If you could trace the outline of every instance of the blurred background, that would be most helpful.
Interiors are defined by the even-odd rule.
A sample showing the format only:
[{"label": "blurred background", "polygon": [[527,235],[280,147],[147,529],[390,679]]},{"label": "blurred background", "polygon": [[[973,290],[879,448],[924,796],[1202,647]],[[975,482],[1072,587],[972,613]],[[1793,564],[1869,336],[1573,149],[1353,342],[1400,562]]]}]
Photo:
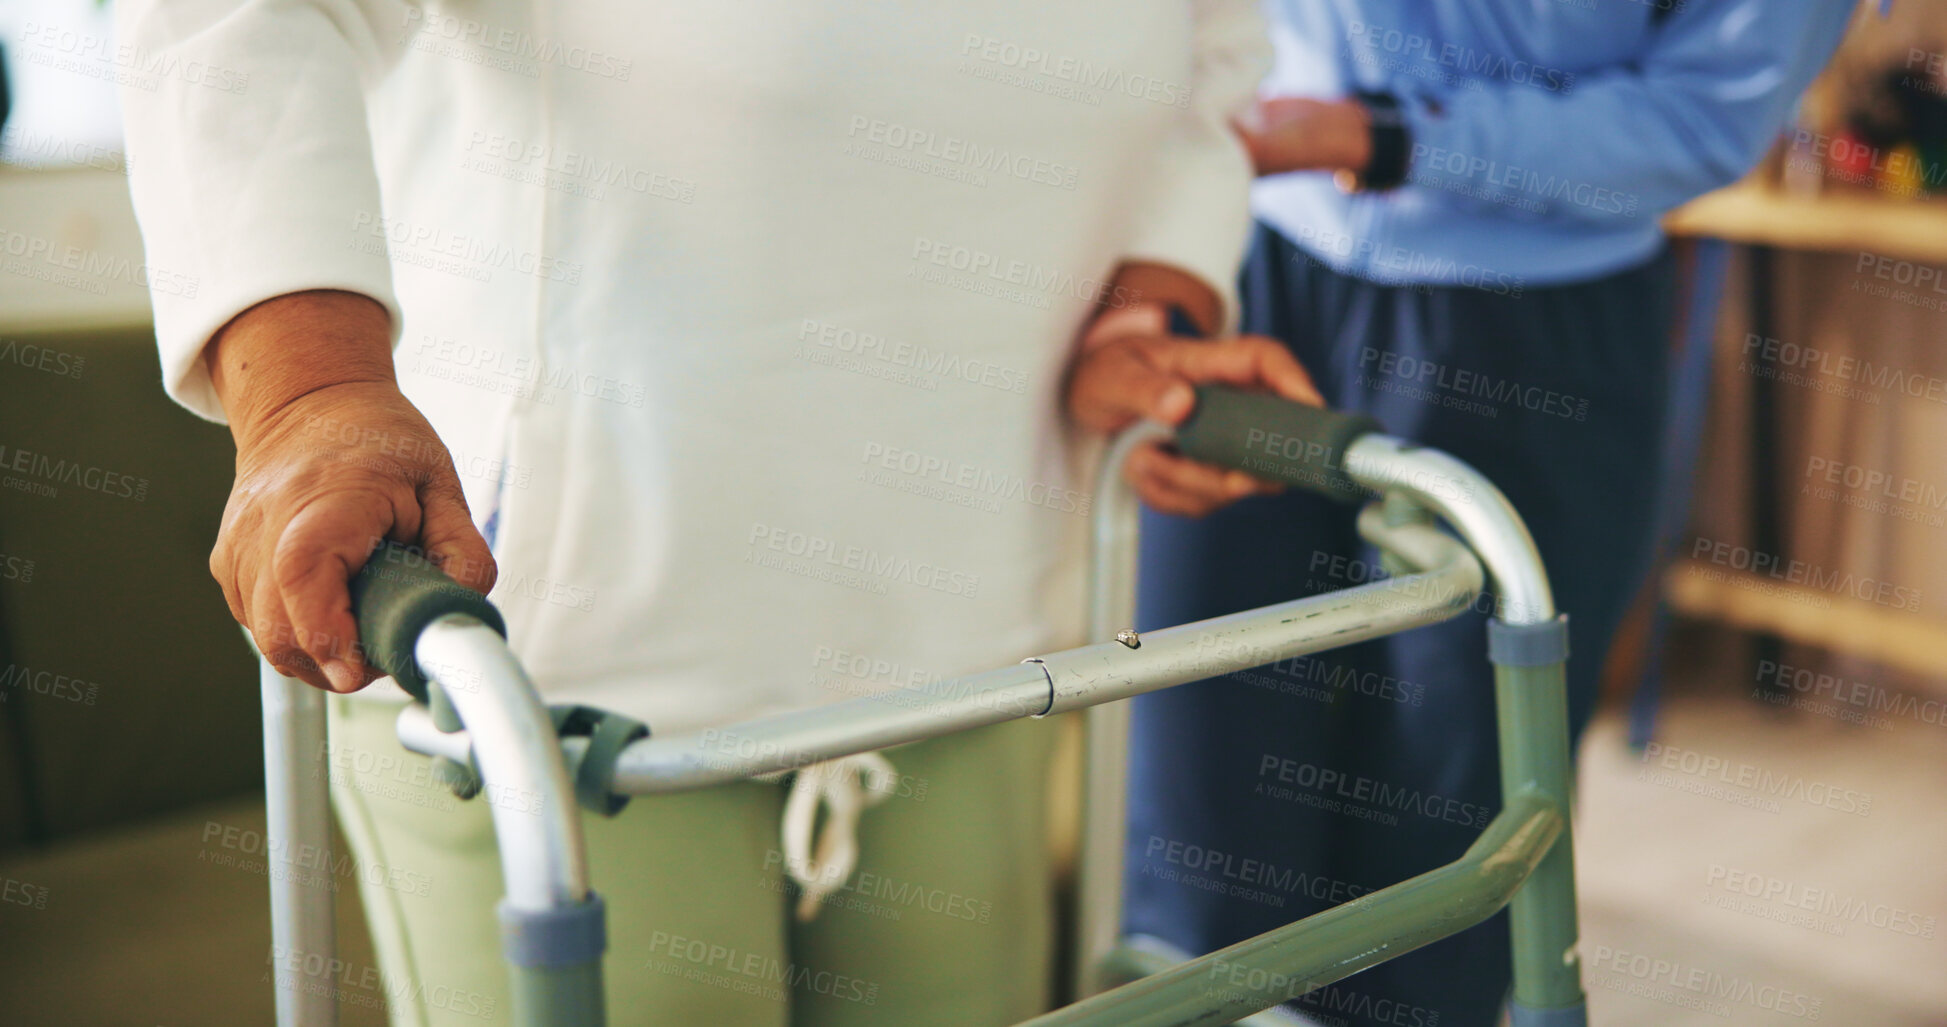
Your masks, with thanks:
[{"label": "blurred background", "polygon": [[[1686,314],[1675,337],[1682,399],[1666,445],[1681,458],[1663,496],[1664,559],[1607,666],[1605,707],[1583,745],[1578,823],[1586,965],[1594,1022],[1605,1025],[1832,1023],[1897,1027],[1947,1023],[1947,871],[1947,341],[1947,5],[1901,0],[1885,20],[1862,20],[1763,166],[1745,182],[1699,200],[1668,219],[1686,267]],[[272,1016],[255,663],[204,566],[231,477],[229,436],[164,399],[149,324],[149,290],[198,286],[148,275],[127,193],[115,84],[158,72],[115,52],[107,6],[90,0],[0,3],[5,118],[0,133],[0,1024],[268,1024]],[[338,889],[342,957],[352,966],[372,965],[353,880]],[[383,1023],[383,987],[346,988],[344,1023]],[[44,458],[86,468],[99,489],[17,471]]]}]

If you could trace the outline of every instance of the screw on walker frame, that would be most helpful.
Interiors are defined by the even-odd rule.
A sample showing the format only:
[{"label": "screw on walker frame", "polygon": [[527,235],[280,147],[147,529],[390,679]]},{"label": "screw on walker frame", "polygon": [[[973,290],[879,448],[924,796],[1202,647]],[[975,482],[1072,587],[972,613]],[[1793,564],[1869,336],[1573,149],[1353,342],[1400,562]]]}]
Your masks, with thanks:
[{"label": "screw on walker frame", "polygon": [[[1513,1027],[1581,1027],[1587,1023],[1576,943],[1565,684],[1566,619],[1558,614],[1533,539],[1503,495],[1462,461],[1385,435],[1373,421],[1216,386],[1201,387],[1193,414],[1176,432],[1148,422],[1126,431],[1104,454],[1094,517],[1088,644],[961,678],[905,689],[896,703],[869,696],[702,731],[665,735],[588,709],[548,711],[507,645],[494,607],[411,554],[382,548],[353,585],[362,638],[376,665],[395,672],[418,701],[399,716],[399,736],[408,749],[437,758],[453,783],[539,795],[539,812],[492,810],[507,894],[500,907],[516,1025],[602,1025],[603,905],[589,886],[578,803],[612,814],[628,796],[703,788],[1000,722],[1087,709],[1075,988],[1081,1001],[1027,1021],[1022,1027],[1115,1027],[1288,1022],[1271,1008],[1510,909],[1513,942]],[[1128,704],[1116,700],[1453,619],[1469,610],[1491,580],[1497,600],[1490,631],[1501,756],[1503,807],[1455,862],[1196,959],[1146,939],[1119,936]],[[1138,633],[1133,628],[1136,502],[1117,472],[1131,448],[1167,436],[1186,455],[1350,502],[1379,495],[1356,519],[1361,535],[1384,553],[1394,577],[1208,620]],[[323,750],[324,718],[319,694],[266,668],[263,688],[271,834],[283,844],[327,844],[325,781],[308,766]],[[330,899],[272,879],[274,945],[331,960]],[[278,961],[278,1019],[286,1027],[335,1024],[329,989],[298,988],[299,969]]]}]

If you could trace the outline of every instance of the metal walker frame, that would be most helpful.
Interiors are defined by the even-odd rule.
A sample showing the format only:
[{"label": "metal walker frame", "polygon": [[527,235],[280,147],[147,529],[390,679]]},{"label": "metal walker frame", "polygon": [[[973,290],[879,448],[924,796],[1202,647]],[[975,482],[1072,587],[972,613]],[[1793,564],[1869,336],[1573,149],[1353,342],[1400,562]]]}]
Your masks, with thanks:
[{"label": "metal walker frame", "polygon": [[[1173,433],[1150,423],[1125,431],[1102,460],[1093,521],[1089,635],[1099,641],[986,672],[721,728],[666,736],[563,735],[505,641],[493,606],[395,546],[380,549],[352,585],[366,657],[422,699],[401,713],[398,732],[406,748],[435,757],[437,775],[464,797],[486,788],[542,797],[537,809],[492,809],[507,894],[499,906],[517,1026],[605,1024],[602,992],[603,906],[589,882],[576,795],[585,803],[707,787],[987,725],[1087,708],[1076,993],[1087,997],[1019,1027],[1121,1027],[1288,1022],[1271,1007],[1483,921],[1505,906],[1512,912],[1514,1027],[1585,1027],[1570,841],[1571,772],[1564,673],[1568,637],[1530,534],[1499,490],[1458,459],[1379,434],[1371,421],[1208,386],[1173,441],[1186,455],[1343,498],[1383,495],[1359,515],[1358,531],[1387,557],[1389,579],[1136,636],[1133,626],[1137,502],[1118,474],[1132,447]],[[1491,577],[1497,613],[1490,622],[1504,805],[1463,856],[1450,864],[1205,956],[1189,960],[1142,940],[1119,937],[1129,708],[1116,700],[1448,620],[1470,609]],[[325,694],[264,666],[262,675],[269,851],[329,857]],[[336,1022],[332,891],[296,874],[270,874],[277,1019],[282,1027],[328,1027]]]}]

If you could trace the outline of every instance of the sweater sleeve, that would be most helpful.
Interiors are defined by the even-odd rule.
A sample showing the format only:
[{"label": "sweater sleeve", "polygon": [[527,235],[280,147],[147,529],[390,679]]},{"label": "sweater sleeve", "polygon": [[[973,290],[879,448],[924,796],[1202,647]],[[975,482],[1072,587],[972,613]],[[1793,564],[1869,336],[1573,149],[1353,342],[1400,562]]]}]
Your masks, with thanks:
[{"label": "sweater sleeve", "polygon": [[1230,125],[1232,120],[1247,110],[1271,62],[1270,42],[1256,4],[1247,0],[1193,0],[1194,64],[1187,102],[1179,112],[1168,139],[1150,156],[1149,185],[1133,213],[1133,233],[1125,255],[1129,259],[1169,265],[1194,274],[1217,292],[1223,302],[1227,332],[1237,321],[1236,280],[1250,226],[1248,195],[1253,173],[1249,156]]},{"label": "sweater sleeve", "polygon": [[1723,0],[1678,7],[1641,61],[1570,80],[1554,91],[1506,82],[1453,91],[1435,104],[1408,105],[1411,183],[1444,191],[1465,205],[1538,204],[1547,217],[1586,222],[1653,220],[1668,210],[1744,175],[1762,156],[1802,91],[1825,65],[1845,33],[1853,5],[1809,0]]},{"label": "sweater sleeve", "polygon": [[366,95],[392,64],[409,29],[406,5],[388,0],[116,0],[119,43],[165,73],[122,88],[131,191],[145,247],[165,389],[171,397],[206,419],[224,418],[203,360],[204,345],[231,318],[266,299],[303,290],[336,289],[364,294],[383,304],[392,316],[395,345],[401,324],[384,243],[379,190],[366,114]]}]

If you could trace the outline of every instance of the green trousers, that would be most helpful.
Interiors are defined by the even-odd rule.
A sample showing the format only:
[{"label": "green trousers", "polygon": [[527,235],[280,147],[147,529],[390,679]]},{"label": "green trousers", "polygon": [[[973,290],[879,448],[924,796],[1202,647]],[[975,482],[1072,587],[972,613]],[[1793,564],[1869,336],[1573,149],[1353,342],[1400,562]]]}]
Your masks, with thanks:
[{"label": "green trousers", "polygon": [[[696,792],[638,798],[616,819],[584,815],[592,882],[607,904],[609,943],[604,975],[612,1027],[897,1027],[1012,1024],[1046,1010],[1052,991],[1053,904],[1047,809],[1054,724],[1025,720],[888,751],[901,777],[897,794],[862,815],[859,867],[807,923],[796,919],[798,892],[784,872],[779,826],[786,790],[780,783],[742,783]],[[511,1012],[494,908],[503,888],[486,797],[461,803],[430,780],[427,759],[402,750],[394,737],[395,705],[334,697],[329,701],[333,806],[350,845],[380,967],[364,976],[383,988],[394,1025],[421,1027],[505,1022]]]}]

